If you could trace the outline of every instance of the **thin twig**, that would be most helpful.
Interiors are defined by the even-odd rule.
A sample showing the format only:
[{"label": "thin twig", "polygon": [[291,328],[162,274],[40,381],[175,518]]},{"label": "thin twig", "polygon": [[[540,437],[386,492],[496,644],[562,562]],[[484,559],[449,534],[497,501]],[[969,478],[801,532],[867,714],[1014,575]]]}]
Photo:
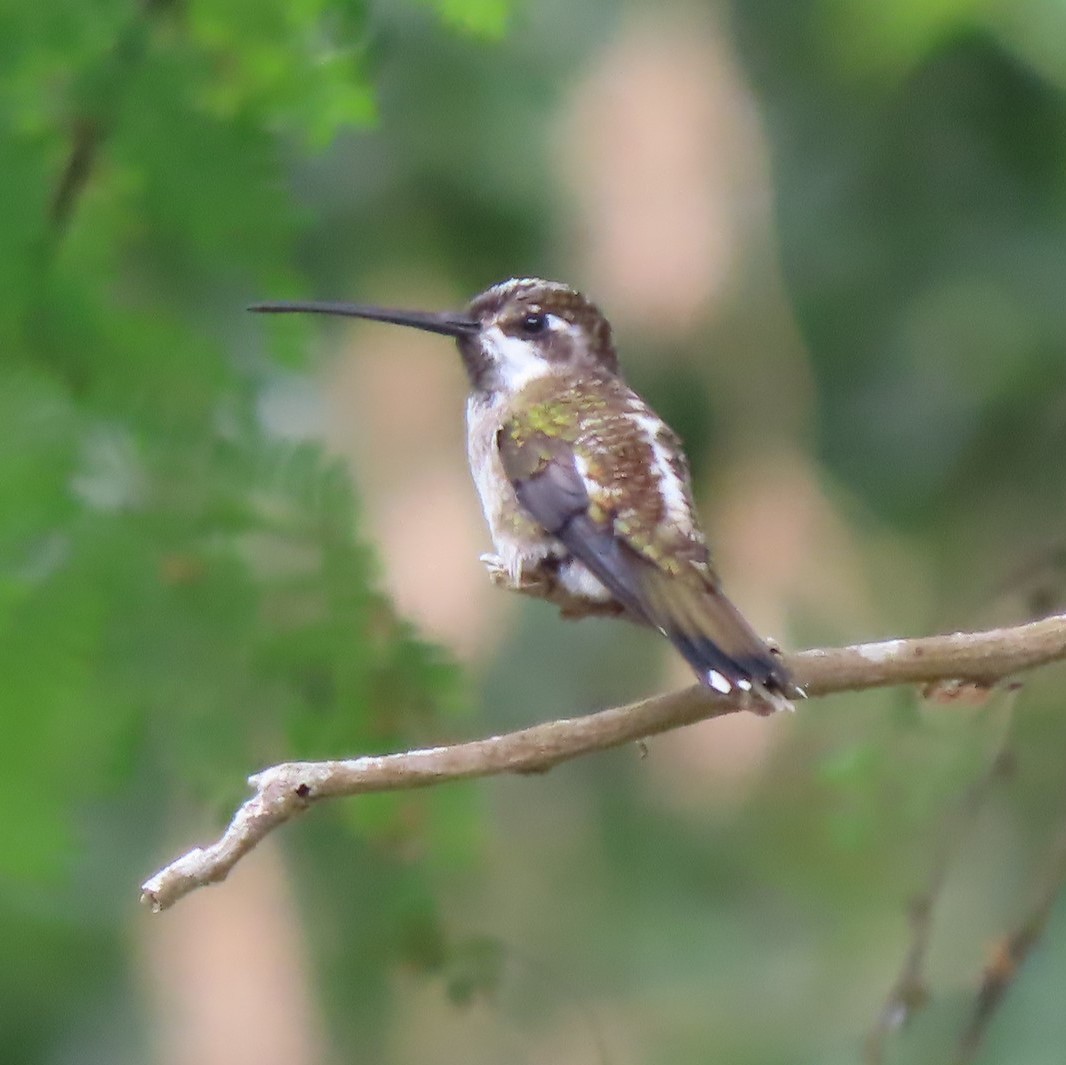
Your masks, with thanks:
[{"label": "thin twig", "polygon": [[77,203],[89,180],[103,136],[103,131],[99,122],[92,118],[82,117],[73,123],[70,151],[52,200],[50,218],[57,235],[62,235],[67,228]]},{"label": "thin twig", "polygon": [[97,80],[113,82],[112,92],[96,102],[96,110],[90,114],[79,110],[72,117],[70,123],[70,147],[51,201],[49,215],[53,240],[57,242],[65,235],[83,195],[87,189],[100,156],[100,152],[116,121],[122,104],[122,90],[144,60],[147,52],[147,30],[152,20],[177,7],[179,0],[142,0],[103,59],[103,74],[98,73]]},{"label": "thin twig", "polygon": [[1066,830],[1062,830],[1052,846],[1043,885],[1032,910],[1014,932],[1003,938],[996,946],[984,970],[973,1014],[960,1039],[953,1065],[968,1065],[975,1060],[993,1018],[1012,986],[1028,956],[1041,939],[1058,899],[1066,885]]},{"label": "thin twig", "polygon": [[[912,938],[896,979],[866,1038],[863,1057],[867,1065],[881,1065],[884,1059],[885,1040],[889,1035],[903,1027],[915,1011],[923,1007],[930,997],[925,982],[925,966],[932,939],[934,913],[944,888],[950,868],[966,832],[973,824],[997,782],[1008,772],[1013,760],[1010,748],[1011,731],[1009,719],[992,757],[981,774],[974,780],[941,826],[928,879],[922,891],[911,900],[908,913]],[[1016,691],[1008,692],[1008,713],[1012,715]]]},{"label": "thin twig", "polygon": [[[612,748],[688,724],[745,709],[750,705],[735,697],[720,697],[699,685],[575,719],[558,720],[482,740],[396,754],[333,761],[285,763],[266,769],[249,779],[256,793],[244,803],[221,838],[210,846],[192,850],[150,878],[142,887],[142,900],[155,911],[165,909],[195,889],[224,879],[235,864],[271,831],[316,801],[365,793],[422,787],[447,781],[500,774],[540,772],[590,752]],[[1004,677],[1066,657],[1066,616],[1059,615],[1014,628],[907,639],[803,652],[787,659],[797,682],[812,696],[955,677],[989,685]]]}]

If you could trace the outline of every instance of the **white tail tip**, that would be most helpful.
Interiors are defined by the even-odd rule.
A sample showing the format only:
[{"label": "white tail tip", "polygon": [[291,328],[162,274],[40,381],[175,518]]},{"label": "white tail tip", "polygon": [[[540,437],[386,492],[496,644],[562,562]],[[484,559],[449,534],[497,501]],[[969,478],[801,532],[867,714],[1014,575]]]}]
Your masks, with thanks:
[{"label": "white tail tip", "polygon": [[730,694],[733,689],[733,685],[723,674],[716,670],[712,669],[707,672],[708,683],[711,688],[724,695]]}]

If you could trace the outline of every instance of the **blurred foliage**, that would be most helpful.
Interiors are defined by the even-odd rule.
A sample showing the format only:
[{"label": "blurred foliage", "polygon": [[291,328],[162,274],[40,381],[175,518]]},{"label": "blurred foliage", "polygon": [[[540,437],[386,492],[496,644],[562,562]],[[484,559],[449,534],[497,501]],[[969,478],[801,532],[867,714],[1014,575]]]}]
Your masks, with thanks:
[{"label": "blurred foliage", "polygon": [[[145,2],[10,4],[0,18],[0,100],[3,144],[0,291],[0,684],[0,900],[0,936],[5,944],[0,1020],[5,1061],[44,1060],[74,1003],[91,989],[117,1000],[126,995],[121,928],[128,922],[137,882],[159,857],[159,829],[193,801],[222,813],[240,798],[248,771],[282,757],[391,749],[433,734],[466,703],[455,670],[438,650],[422,643],[376,588],[376,564],[362,541],[348,475],[315,444],[273,435],[259,416],[259,398],[288,366],[298,365],[303,333],[271,355],[248,345],[252,324],[235,318],[246,297],[289,286],[301,212],[284,192],[288,155],[329,144],[341,127],[371,121],[375,109],[365,59],[364,4],[279,1],[249,4]],[[388,899],[411,873],[389,858],[378,861],[381,887],[361,916],[388,924]],[[495,30],[499,13],[451,3],[450,16],[474,29]],[[128,840],[102,877],[96,846],[110,836]],[[452,801],[442,836],[452,838],[475,811]],[[382,836],[392,815],[382,809],[376,824],[351,822],[363,839]]]},{"label": "blurred foliage", "polygon": [[[533,605],[525,608],[479,691],[487,711],[478,723],[458,722],[472,700],[444,652],[423,643],[380,591],[348,474],[316,444],[265,415],[266,398],[306,378],[312,332],[296,321],[265,328],[238,309],[255,298],[364,291],[376,278],[441,275],[458,294],[514,272],[569,276],[563,247],[574,247],[549,151],[562,95],[615,36],[622,18],[607,0],[509,7],[503,0],[17,0],[0,11],[0,1053],[9,1062],[153,1060],[152,1018],[139,993],[135,885],[169,854],[174,839],[208,838],[243,795],[243,778],[260,765],[290,757],[391,750],[447,737],[462,728],[504,728],[624,700],[649,687],[654,649],[625,627],[589,624],[580,637]],[[286,836],[334,1047],[362,1047],[365,1061],[421,1060],[464,1064],[535,1059],[526,1046],[578,1024],[575,1060],[595,1060],[599,1021],[610,1061],[854,1062],[907,946],[905,902],[926,877],[937,824],[983,767],[1007,727],[1002,699],[981,708],[923,708],[910,692],[819,703],[792,723],[770,722],[775,741],[756,780],[737,784],[737,796],[679,800],[656,770],[627,751],[555,771],[549,777],[370,798],[320,811]],[[877,633],[848,631],[858,621],[796,613],[794,640],[881,633],[1015,618],[1065,602],[1061,554],[1066,501],[1059,458],[1066,451],[1066,37],[1061,6],[1044,0],[746,0],[729,11],[710,6],[734,38],[772,153],[780,265],[816,385],[811,451],[867,568]],[[985,943],[1023,918],[1064,803],[1061,754],[1066,736],[1055,674],[1033,680],[1017,701],[1011,744],[1018,764],[960,846],[937,925],[930,1006],[893,1044],[891,1061],[943,1060],[971,1005]],[[1056,1006],[1066,970],[1061,911],[993,1029],[985,1061],[1061,1061],[1062,1013]],[[702,483],[729,431],[712,416],[707,363],[651,366],[641,354],[664,355],[654,335],[633,352],[634,379],[678,425]],[[755,265],[719,321],[701,324],[692,349],[745,358],[737,338],[763,321],[765,280]],[[504,1036],[417,1039],[419,995],[427,982],[461,1019],[487,1004]]]},{"label": "blurred foliage", "polygon": [[[1001,5],[967,1],[934,4],[762,3],[741,6],[738,19],[753,79],[775,105],[766,112],[773,141],[784,264],[819,379],[821,455],[869,505],[895,520],[907,520],[926,533],[933,522],[950,531],[952,554],[971,567],[970,553],[954,551],[959,529],[969,542],[994,530],[980,528],[989,515],[1010,519],[1011,528],[996,530],[1030,552],[1048,527],[1061,528],[1064,504],[1058,472],[1038,458],[1057,453],[1066,442],[1061,404],[1066,306],[1057,296],[1066,280],[1066,229],[1061,202],[1066,129],[1062,90],[1020,59],[984,24]],[[885,26],[907,42],[907,62],[890,65],[893,40]],[[999,558],[1010,558],[1002,538],[993,547]],[[944,575],[956,586],[963,574],[952,568]]]}]

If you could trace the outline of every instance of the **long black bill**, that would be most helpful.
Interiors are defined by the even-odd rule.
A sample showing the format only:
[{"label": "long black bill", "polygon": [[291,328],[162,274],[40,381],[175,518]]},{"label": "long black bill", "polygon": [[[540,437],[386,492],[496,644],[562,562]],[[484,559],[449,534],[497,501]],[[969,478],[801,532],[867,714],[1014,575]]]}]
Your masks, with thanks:
[{"label": "long black bill", "polygon": [[457,312],[422,312],[337,302],[296,302],[278,301],[251,305],[247,310],[263,313],[310,313],[356,317],[411,327],[439,334],[456,337],[476,334],[481,327],[477,321]]}]

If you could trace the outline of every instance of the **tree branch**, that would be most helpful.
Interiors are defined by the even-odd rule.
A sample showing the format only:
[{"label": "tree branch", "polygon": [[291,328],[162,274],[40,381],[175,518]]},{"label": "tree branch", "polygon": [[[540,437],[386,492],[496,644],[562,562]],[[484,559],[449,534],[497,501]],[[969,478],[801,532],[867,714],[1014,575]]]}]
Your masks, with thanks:
[{"label": "tree branch", "polygon": [[70,148],[51,201],[49,215],[54,237],[57,241],[62,238],[91,179],[102,147],[116,121],[129,76],[145,61],[147,34],[151,21],[177,6],[179,0],[142,0],[102,62],[102,69],[95,72],[95,82],[109,85],[109,92],[96,101],[93,112],[76,111],[71,120],[71,141]]},{"label": "tree branch", "polygon": [[[542,772],[561,762],[747,707],[739,698],[719,696],[698,685],[631,704],[572,719],[557,720],[486,739],[423,750],[334,761],[282,763],[249,778],[255,794],[241,806],[221,839],[207,847],[192,850],[144,882],[141,900],[158,913],[197,888],[224,879],[237,862],[274,829],[316,801],[371,792],[417,788],[447,781],[514,772]],[[1058,615],[1014,628],[888,641],[830,649],[809,650],[787,658],[789,668],[810,697],[901,684],[924,683],[953,678],[989,687],[1008,675],[1066,658],[1066,615]]]},{"label": "tree branch", "polygon": [[984,971],[973,1014],[962,1035],[954,1061],[955,1065],[968,1065],[976,1059],[994,1015],[1006,997],[1027,958],[1039,942],[1050,919],[1056,903],[1066,886],[1066,829],[1059,834],[1050,851],[1050,857],[1042,888],[1031,911],[1018,927],[998,943]]},{"label": "tree branch", "polygon": [[887,1037],[902,1028],[916,1011],[925,1006],[929,998],[925,980],[925,968],[933,934],[934,913],[946,884],[951,865],[962,842],[983,808],[994,787],[1011,769],[1013,761],[1011,747],[1013,704],[1017,691],[1007,693],[1009,719],[996,751],[981,774],[972,782],[957,805],[943,821],[927,882],[923,890],[911,900],[909,908],[911,940],[897,977],[866,1038],[864,1052],[865,1065],[883,1065]]}]

